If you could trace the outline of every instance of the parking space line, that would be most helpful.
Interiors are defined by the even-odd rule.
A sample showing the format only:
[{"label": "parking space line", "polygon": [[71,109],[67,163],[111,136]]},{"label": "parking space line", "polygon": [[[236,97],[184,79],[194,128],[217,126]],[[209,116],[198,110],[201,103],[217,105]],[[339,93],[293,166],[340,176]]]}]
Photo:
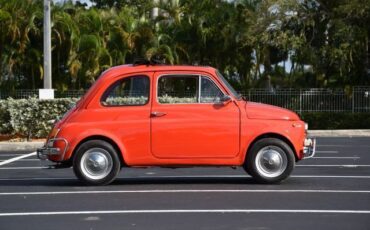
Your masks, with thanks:
[{"label": "parking space line", "polygon": [[[22,170],[37,169],[48,169],[53,168],[53,166],[49,167],[43,166],[39,167],[35,167],[31,166],[33,167],[0,167],[0,170]],[[12,162],[7,162],[10,163]],[[0,164],[1,166],[1,162]]]},{"label": "parking space line", "polygon": [[15,196],[22,195],[20,196],[33,195],[62,195],[85,194],[118,194],[141,193],[348,193],[369,194],[370,190],[272,190],[265,189],[267,190],[263,190],[255,189],[257,190],[229,189],[184,189],[171,189],[169,190],[105,190],[83,191],[64,191],[32,192],[6,192],[0,193],[0,196]]},{"label": "parking space line", "polygon": [[312,159],[360,159],[360,157],[311,157],[313,158],[309,158]]},{"label": "parking space line", "polygon": [[[315,146],[320,147],[348,147],[353,148],[353,144],[342,145],[325,144],[324,144],[319,144]],[[354,144],[357,147],[370,147],[370,145],[356,144]]]},{"label": "parking space line", "polygon": [[[173,179],[200,178],[200,179],[207,178],[212,178],[216,179],[231,178],[240,179],[247,178],[251,178],[250,176],[246,175],[191,175],[193,176],[187,175],[183,175],[185,176],[147,176],[127,177],[125,178],[121,177],[116,179],[119,180],[123,180],[127,179],[131,180],[138,179]],[[292,178],[329,178],[350,179],[370,179],[370,175],[335,175],[293,175],[289,177]],[[62,178],[58,177],[52,178],[53,177],[48,178],[44,177],[45,178],[0,178],[0,181],[34,181],[41,180],[39,181],[46,180],[44,181],[52,180],[50,181],[61,180],[76,180],[77,182],[77,178],[67,177]]]},{"label": "parking space line", "polygon": [[12,157],[17,156],[24,155],[24,153],[18,153],[4,154],[0,153],[0,157]]},{"label": "parking space line", "polygon": [[339,153],[339,151],[326,151],[316,150],[316,153]]},{"label": "parking space line", "polygon": [[[370,167],[370,165],[327,165],[329,164],[323,165],[318,165],[306,164],[302,164],[300,165],[296,165],[296,167],[340,167],[349,168],[366,167]],[[38,166],[32,167],[34,166],[28,167],[0,167],[0,170],[19,170],[38,169],[49,169],[53,168],[52,164],[51,166]],[[1,162],[0,165],[1,166],[5,161],[3,162]],[[12,162],[6,162],[7,164]]]},{"label": "parking space line", "polygon": [[[26,154],[12,158],[1,162],[0,165],[0,166],[8,164],[14,162],[18,160],[32,156],[35,156],[36,154],[36,152],[31,152],[33,153]],[[0,169],[4,169],[2,168],[0,168]]]},{"label": "parking space line", "polygon": [[[20,162],[24,162],[37,161],[39,162],[41,160],[37,159],[21,159],[16,161]],[[0,160],[0,162],[6,161],[4,160]]]},{"label": "parking space line", "polygon": [[33,181],[42,180],[55,180],[53,181],[58,180],[77,180],[77,178],[0,178],[0,181],[30,181],[35,180]]},{"label": "parking space line", "polygon": [[332,178],[349,179],[370,179],[370,176],[349,176],[343,175],[345,176],[329,175],[294,175],[296,176],[291,176],[289,177],[296,178]]},{"label": "parking space line", "polygon": [[370,165],[296,165],[296,167],[339,167],[350,168],[365,167],[370,167]]},{"label": "parking space line", "polygon": [[21,216],[39,216],[62,215],[77,215],[116,214],[159,214],[182,213],[218,213],[222,214],[229,213],[280,213],[319,214],[370,214],[370,210],[306,210],[272,209],[196,209],[192,210],[188,209],[179,209],[173,210],[112,210],[88,211],[65,211],[43,212],[29,212],[7,213],[0,213],[0,217]]}]

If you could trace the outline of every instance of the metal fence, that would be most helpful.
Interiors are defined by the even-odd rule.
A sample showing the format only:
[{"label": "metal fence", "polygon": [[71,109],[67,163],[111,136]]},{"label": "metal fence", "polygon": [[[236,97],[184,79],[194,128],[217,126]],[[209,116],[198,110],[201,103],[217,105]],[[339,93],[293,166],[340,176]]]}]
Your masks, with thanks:
[{"label": "metal fence", "polygon": [[[277,89],[273,90],[259,89],[251,89],[240,93],[250,101],[265,103],[282,107],[295,111],[299,113],[304,112],[370,112],[370,86],[358,86],[346,91],[343,89],[324,89],[320,88],[308,89]],[[0,92],[0,99],[5,99],[9,97],[17,99],[32,97],[38,97],[38,90],[16,90],[15,92],[11,93]],[[87,91],[83,90],[69,90],[67,91],[55,91],[55,97],[58,98],[72,97],[77,98],[82,96]]]},{"label": "metal fence", "polygon": [[347,91],[343,89],[325,89],[321,88],[301,89],[279,89],[275,90],[253,89],[240,93],[250,101],[259,102],[283,107],[300,113],[303,112],[370,112],[370,86],[365,87],[354,87]]},{"label": "metal fence", "polygon": [[[0,99],[5,99],[10,97],[14,99],[25,99],[31,97],[38,97],[39,93],[39,90],[34,90],[22,89],[20,90],[16,90],[12,92],[1,92],[0,90]],[[87,90],[75,90],[59,91],[55,90],[54,93],[55,98],[79,98],[84,95]]]}]

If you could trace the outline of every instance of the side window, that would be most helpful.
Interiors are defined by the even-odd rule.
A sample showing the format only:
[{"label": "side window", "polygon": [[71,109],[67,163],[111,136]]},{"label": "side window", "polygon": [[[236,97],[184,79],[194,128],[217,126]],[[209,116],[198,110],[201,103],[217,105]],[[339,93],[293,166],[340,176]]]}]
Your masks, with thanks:
[{"label": "side window", "polygon": [[220,89],[215,85],[215,83],[208,78],[206,77],[202,77],[201,80],[201,86],[200,103],[218,103],[220,102],[220,98],[224,95]]},{"label": "side window", "polygon": [[158,83],[158,102],[163,104],[186,103],[198,103],[199,76],[185,75],[167,75],[159,78]]},{"label": "side window", "polygon": [[101,103],[106,106],[115,106],[136,105],[143,105],[147,104],[149,100],[149,96],[150,82],[148,76],[132,76],[119,80],[109,87],[103,95],[101,99]]}]

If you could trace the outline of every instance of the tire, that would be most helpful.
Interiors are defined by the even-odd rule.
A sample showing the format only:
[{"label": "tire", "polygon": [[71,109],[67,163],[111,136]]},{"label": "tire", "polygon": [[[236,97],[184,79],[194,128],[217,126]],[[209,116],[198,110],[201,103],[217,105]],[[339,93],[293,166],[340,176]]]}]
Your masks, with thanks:
[{"label": "tire", "polygon": [[112,145],[105,141],[101,140],[91,140],[86,142],[79,146],[74,157],[73,162],[73,168],[74,172],[78,179],[88,185],[106,185],[112,182],[116,177],[120,171],[121,166],[119,158],[117,152]]},{"label": "tire", "polygon": [[271,184],[280,182],[287,178],[291,173],[295,166],[295,159],[293,151],[288,144],[283,141],[279,139],[273,138],[264,138],[254,143],[247,156],[247,159],[244,165],[244,168],[257,182],[266,184],[271,183]]}]

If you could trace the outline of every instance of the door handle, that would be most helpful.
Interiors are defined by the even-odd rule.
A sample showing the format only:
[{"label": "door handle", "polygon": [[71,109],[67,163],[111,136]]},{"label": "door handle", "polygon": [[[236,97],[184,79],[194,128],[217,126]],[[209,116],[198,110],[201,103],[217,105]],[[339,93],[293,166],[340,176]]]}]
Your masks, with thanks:
[{"label": "door handle", "polygon": [[151,112],[151,117],[161,117],[166,115],[168,113],[162,112]]}]

